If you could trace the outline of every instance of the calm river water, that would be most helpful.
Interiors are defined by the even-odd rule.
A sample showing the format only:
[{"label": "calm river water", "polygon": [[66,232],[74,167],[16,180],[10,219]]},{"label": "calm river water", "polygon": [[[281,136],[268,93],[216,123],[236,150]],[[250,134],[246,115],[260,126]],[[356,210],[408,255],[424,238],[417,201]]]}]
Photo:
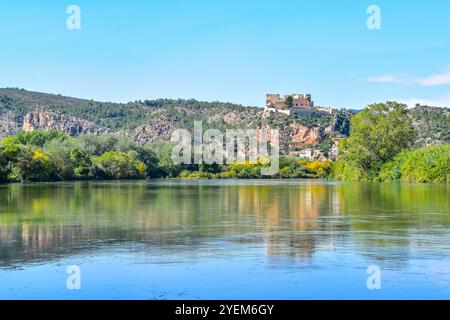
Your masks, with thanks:
[{"label": "calm river water", "polygon": [[[450,185],[339,183],[335,182],[303,180],[287,181],[171,181],[89,182],[0,185],[0,299],[288,299],[333,299],[450,298]],[[68,266],[79,266],[81,290],[67,289]],[[368,266],[379,268],[381,290],[368,290]]]}]

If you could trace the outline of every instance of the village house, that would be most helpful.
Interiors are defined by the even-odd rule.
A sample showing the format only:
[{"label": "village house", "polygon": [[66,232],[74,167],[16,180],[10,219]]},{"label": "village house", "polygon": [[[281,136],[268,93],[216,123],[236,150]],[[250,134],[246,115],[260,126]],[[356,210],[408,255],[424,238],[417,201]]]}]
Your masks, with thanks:
[{"label": "village house", "polygon": [[291,154],[303,159],[311,161],[314,160],[314,149],[312,148],[307,148],[296,152],[292,152]]}]

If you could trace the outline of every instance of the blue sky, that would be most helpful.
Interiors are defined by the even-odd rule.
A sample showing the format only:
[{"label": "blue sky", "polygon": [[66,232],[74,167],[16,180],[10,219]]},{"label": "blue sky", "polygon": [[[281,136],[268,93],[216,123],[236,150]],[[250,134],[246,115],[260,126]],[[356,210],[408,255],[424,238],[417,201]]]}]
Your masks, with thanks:
[{"label": "blue sky", "polygon": [[[438,105],[450,105],[450,2],[446,0],[409,1],[351,0],[330,1],[276,0],[200,0],[106,1],[84,0],[62,1],[32,1],[16,0],[0,2],[0,87],[15,87],[106,101],[127,101],[157,98],[195,98],[201,100],[216,100],[263,106],[266,93],[311,93],[316,103],[323,106],[359,108],[371,103],[389,100],[399,100],[411,103],[418,101]],[[66,29],[67,7],[72,4],[78,5],[81,10],[81,30]],[[381,10],[381,30],[369,30],[366,25],[368,5],[377,4]]]}]

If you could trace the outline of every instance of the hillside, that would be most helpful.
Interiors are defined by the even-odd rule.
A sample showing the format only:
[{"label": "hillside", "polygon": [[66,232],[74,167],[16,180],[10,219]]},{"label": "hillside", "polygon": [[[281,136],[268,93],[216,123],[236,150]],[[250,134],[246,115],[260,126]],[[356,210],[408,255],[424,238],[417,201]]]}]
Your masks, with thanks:
[{"label": "hillside", "polygon": [[408,111],[413,120],[414,127],[418,128],[417,132],[416,145],[421,146],[443,142],[450,142],[450,113],[448,108],[442,108],[423,106],[419,106]]},{"label": "hillside", "polygon": [[[220,102],[203,102],[195,100],[177,100],[165,99],[138,101],[126,103],[101,102],[10,88],[0,90],[0,137],[12,135],[21,131],[46,130],[56,130],[71,136],[90,134],[120,133],[141,144],[159,141],[168,141],[173,131],[179,128],[192,129],[194,121],[203,121],[204,128],[216,128],[222,130],[229,128],[278,128],[280,132],[280,142],[283,153],[294,153],[309,147],[316,149],[320,155],[329,156],[338,138],[349,134],[349,120],[355,112],[343,110],[333,114],[315,114],[291,116],[277,114],[269,117],[265,116],[262,108],[252,107]],[[417,145],[431,144],[449,140],[449,118],[448,109],[442,108],[419,107],[411,110],[410,113],[418,133]]]}]

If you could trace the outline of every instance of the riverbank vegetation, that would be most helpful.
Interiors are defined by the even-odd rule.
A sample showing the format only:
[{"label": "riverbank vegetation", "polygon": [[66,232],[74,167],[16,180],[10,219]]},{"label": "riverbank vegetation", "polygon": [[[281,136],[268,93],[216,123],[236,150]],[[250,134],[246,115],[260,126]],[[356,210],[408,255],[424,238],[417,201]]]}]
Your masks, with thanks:
[{"label": "riverbank vegetation", "polygon": [[136,145],[127,139],[116,135],[100,136],[84,136],[76,138],[70,138],[60,133],[53,131],[35,131],[26,133],[22,132],[15,136],[6,138],[0,141],[0,181],[45,181],[68,180],[107,179],[122,179],[143,178],[152,174],[156,169],[156,159],[154,153],[147,148]]},{"label": "riverbank vegetation", "polygon": [[[230,164],[226,165],[175,165],[171,158],[173,145],[165,143],[157,143],[145,145],[138,145],[125,137],[115,134],[99,136],[90,135],[71,138],[55,131],[21,132],[17,135],[0,140],[0,182],[35,181],[53,181],[76,180],[111,179],[171,178],[202,179],[255,179],[268,178],[261,175],[261,170],[265,165],[262,161]],[[280,157],[280,169],[276,175],[270,178],[325,178],[331,173],[331,162],[325,161],[318,161],[310,162],[291,157]]]},{"label": "riverbank vegetation", "polygon": [[445,144],[411,150],[402,152],[395,157],[390,161],[383,165],[378,176],[378,181],[397,181],[408,182],[431,183],[441,183],[450,182],[450,144]]},{"label": "riverbank vegetation", "polygon": [[199,179],[203,178],[210,179],[260,179],[264,178],[281,179],[312,178],[325,178],[330,174],[332,166],[330,161],[316,161],[310,162],[296,158],[290,157],[281,157],[280,162],[280,168],[276,174],[270,177],[261,175],[261,171],[265,165],[263,161],[239,163],[217,166],[200,166],[199,169],[193,171],[183,170],[178,177],[189,179]]},{"label": "riverbank vegetation", "polygon": [[334,167],[334,175],[336,179],[354,181],[395,181],[440,183],[450,181],[450,144],[414,148],[414,143],[416,136],[411,120],[407,113],[407,106],[393,102],[372,105],[351,119],[351,126],[350,137],[340,141],[339,158]]}]

